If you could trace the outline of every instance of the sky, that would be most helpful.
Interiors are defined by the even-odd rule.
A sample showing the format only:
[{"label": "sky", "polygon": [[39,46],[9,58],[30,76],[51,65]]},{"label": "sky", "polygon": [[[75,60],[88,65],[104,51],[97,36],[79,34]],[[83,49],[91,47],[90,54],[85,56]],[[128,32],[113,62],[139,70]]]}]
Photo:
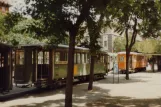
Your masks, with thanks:
[{"label": "sky", "polygon": [[23,10],[25,6],[24,0],[10,0],[10,4],[12,5],[10,8],[11,13],[12,12],[16,10]]}]

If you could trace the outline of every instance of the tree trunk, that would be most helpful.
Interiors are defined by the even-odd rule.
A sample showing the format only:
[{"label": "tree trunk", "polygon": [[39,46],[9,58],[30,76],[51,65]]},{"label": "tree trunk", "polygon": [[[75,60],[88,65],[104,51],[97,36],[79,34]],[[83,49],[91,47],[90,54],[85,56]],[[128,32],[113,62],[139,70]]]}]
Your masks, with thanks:
[{"label": "tree trunk", "polygon": [[95,56],[91,55],[91,59],[90,68],[90,76],[89,81],[88,90],[92,90],[93,89],[93,85],[94,71],[94,66],[95,60]]},{"label": "tree trunk", "polygon": [[128,49],[126,49],[126,80],[129,80],[129,60],[130,50]]},{"label": "tree trunk", "polygon": [[73,77],[74,63],[74,56],[75,44],[75,40],[76,34],[77,33],[73,32],[74,30],[74,28],[72,32],[71,30],[70,35],[69,49],[68,52],[68,63],[67,74],[66,83],[65,98],[65,107],[72,107],[72,100],[73,86]]}]

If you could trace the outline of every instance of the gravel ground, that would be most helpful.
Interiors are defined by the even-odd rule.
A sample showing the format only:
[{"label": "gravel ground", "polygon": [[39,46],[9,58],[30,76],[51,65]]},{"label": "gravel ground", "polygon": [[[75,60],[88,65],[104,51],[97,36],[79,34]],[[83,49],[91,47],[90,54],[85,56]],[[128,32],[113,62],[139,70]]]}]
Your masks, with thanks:
[{"label": "gravel ground", "polygon": [[[87,91],[88,84],[86,83],[77,85],[73,87],[73,107],[125,107],[161,107],[161,73],[132,73],[134,74],[130,74],[130,80],[125,80],[125,75],[121,74],[119,76],[119,84],[118,81],[118,75],[114,74],[114,84],[113,81],[113,74],[109,74],[106,78],[107,79],[96,81],[94,83],[94,87],[92,91]],[[51,90],[43,92],[38,92],[31,95],[26,95],[20,98],[15,99],[10,101],[0,102],[0,107],[63,107],[64,105],[64,96],[65,98],[64,91],[66,89],[59,89],[57,90]]]}]

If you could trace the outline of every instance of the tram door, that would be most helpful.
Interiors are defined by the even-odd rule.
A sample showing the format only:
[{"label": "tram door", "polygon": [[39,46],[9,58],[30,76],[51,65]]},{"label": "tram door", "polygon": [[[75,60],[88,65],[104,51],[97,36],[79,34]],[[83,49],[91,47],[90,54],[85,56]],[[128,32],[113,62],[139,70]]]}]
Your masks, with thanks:
[{"label": "tram door", "polygon": [[49,76],[49,69],[50,71],[49,64],[49,51],[39,51],[38,54],[38,59],[37,74],[37,79],[41,79],[39,80],[43,79],[47,79]]},{"label": "tram door", "polygon": [[10,61],[11,55],[10,57],[11,53],[7,51],[8,52],[0,52],[0,91],[2,92],[8,90],[10,90],[12,87],[12,78],[11,65],[10,67],[11,63],[11,59]]}]

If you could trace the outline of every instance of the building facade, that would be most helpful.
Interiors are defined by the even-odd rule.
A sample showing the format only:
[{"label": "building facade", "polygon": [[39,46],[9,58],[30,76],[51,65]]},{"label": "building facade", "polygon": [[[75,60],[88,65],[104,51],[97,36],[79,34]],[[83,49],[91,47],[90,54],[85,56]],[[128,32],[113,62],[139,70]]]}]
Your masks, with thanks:
[{"label": "building facade", "polygon": [[119,36],[120,35],[116,33],[112,30],[114,29],[108,29],[104,32],[102,32],[101,41],[100,40],[101,46],[103,51],[109,52],[113,52],[114,42],[115,38]]},{"label": "building facade", "polygon": [[0,12],[5,13],[9,12],[9,9],[10,5],[8,0],[0,0]]}]

